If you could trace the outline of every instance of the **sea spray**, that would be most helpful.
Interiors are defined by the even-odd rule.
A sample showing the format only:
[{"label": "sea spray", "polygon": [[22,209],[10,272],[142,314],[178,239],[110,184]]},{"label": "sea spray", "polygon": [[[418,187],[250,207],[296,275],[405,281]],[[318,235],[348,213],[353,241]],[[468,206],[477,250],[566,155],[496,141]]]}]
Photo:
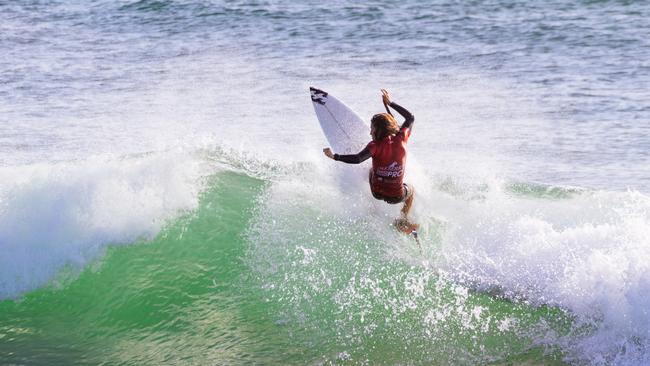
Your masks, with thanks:
[{"label": "sea spray", "polygon": [[[332,349],[332,353],[322,357],[327,362],[397,362],[405,358],[418,362],[475,364],[501,359],[510,353],[535,345],[533,334],[553,334],[555,340],[567,331],[566,317],[559,311],[545,307],[529,310],[526,305],[508,304],[486,294],[475,294],[465,285],[457,284],[442,269],[426,265],[425,257],[435,257],[440,249],[440,227],[429,223],[432,218],[417,216],[423,223],[424,259],[412,240],[395,231],[390,224],[400,207],[362,198],[362,194],[350,194],[321,176],[326,161],[296,176],[286,176],[270,185],[262,196],[247,235],[249,250],[248,261],[270,303],[280,307],[279,320],[283,325],[305,329],[294,340],[298,344],[320,344]],[[435,195],[428,186],[422,185],[420,189],[426,196]],[[558,349],[555,343],[543,345],[550,352]]]},{"label": "sea spray", "polygon": [[[574,331],[565,349],[570,359],[597,363],[600,358],[608,362],[637,364],[643,361],[644,349],[650,346],[650,338],[647,333],[649,316],[644,311],[650,304],[646,297],[650,268],[643,259],[650,255],[648,236],[650,229],[650,197],[640,192],[577,191],[573,189],[565,189],[563,194],[540,197],[533,188],[527,194],[511,193],[505,188],[507,184],[493,184],[481,193],[482,199],[467,201],[462,215],[442,208],[451,224],[447,226],[441,246],[433,261],[435,267],[442,269],[456,281],[484,291],[496,291],[502,296],[537,306],[546,304],[565,309],[575,318]],[[557,339],[558,344],[564,344],[568,339]],[[631,348],[640,352],[628,353]]]}]

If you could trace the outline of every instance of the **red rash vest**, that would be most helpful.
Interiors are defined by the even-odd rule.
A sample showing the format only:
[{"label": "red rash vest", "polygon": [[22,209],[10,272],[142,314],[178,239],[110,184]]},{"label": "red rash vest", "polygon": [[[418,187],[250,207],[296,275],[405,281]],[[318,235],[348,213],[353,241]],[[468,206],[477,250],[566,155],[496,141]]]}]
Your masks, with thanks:
[{"label": "red rash vest", "polygon": [[389,105],[402,115],[405,119],[398,133],[393,136],[388,136],[379,141],[371,141],[362,151],[357,154],[343,155],[335,154],[333,159],[351,164],[358,164],[372,157],[372,162],[373,166],[370,181],[372,193],[385,197],[394,198],[400,198],[404,196],[403,180],[407,155],[406,144],[411,134],[411,127],[414,122],[414,117],[408,110],[393,102]]},{"label": "red rash vest", "polygon": [[397,135],[392,136],[388,136],[379,141],[371,141],[367,146],[370,152],[372,159],[372,172],[370,182],[372,191],[383,196],[390,197],[402,197],[404,194],[403,179],[406,165],[406,159],[407,155],[406,144],[411,133],[411,129],[407,127],[402,127]]}]

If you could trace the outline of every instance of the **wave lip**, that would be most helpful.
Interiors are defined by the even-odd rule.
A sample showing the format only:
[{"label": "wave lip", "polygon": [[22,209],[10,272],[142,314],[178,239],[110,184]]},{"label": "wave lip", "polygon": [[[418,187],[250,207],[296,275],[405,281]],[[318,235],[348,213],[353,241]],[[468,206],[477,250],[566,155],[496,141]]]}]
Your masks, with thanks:
[{"label": "wave lip", "polygon": [[97,157],[82,161],[50,164],[39,164],[2,168],[0,174],[0,242],[0,299],[12,298],[45,284],[67,265],[76,271],[98,256],[106,245],[130,243],[139,239],[149,239],[156,235],[166,222],[183,211],[195,209],[198,205],[200,171],[198,162],[184,152],[155,154],[125,159]]}]

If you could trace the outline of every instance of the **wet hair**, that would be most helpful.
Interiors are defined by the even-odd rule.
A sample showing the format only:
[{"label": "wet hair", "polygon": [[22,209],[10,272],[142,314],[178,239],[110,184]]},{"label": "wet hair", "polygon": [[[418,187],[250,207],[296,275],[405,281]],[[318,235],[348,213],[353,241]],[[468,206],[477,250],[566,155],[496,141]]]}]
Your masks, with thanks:
[{"label": "wet hair", "polygon": [[375,131],[375,136],[372,137],[376,140],[381,140],[387,136],[397,134],[399,131],[399,126],[393,116],[387,113],[380,113],[374,115],[371,120],[371,127],[374,127]]}]

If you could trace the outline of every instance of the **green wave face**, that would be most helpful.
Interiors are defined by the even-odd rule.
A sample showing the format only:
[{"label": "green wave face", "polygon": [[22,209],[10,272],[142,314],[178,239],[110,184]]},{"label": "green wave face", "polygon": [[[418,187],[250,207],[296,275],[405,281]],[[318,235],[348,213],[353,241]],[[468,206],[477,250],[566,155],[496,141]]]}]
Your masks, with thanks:
[{"label": "green wave face", "polygon": [[[557,309],[516,304],[485,294],[472,292],[424,266],[415,266],[388,254],[384,232],[369,220],[353,222],[322,214],[299,196],[294,201],[273,193],[273,184],[228,171],[212,177],[201,197],[200,209],[172,223],[152,241],[108,249],[101,259],[79,273],[64,271],[48,286],[27,294],[21,299],[0,302],[0,364],[59,365],[90,364],[118,365],[204,364],[462,364],[560,362],[553,348],[544,349],[536,336],[565,333],[570,326],[567,317]],[[406,248],[415,249],[409,239],[388,235]]]},{"label": "green wave face", "polygon": [[259,361],[271,361],[280,356],[267,351],[275,338],[272,319],[268,318],[262,300],[241,278],[248,271],[242,260],[244,244],[241,234],[249,222],[252,205],[264,186],[261,181],[234,174],[224,174],[214,178],[209,189],[203,193],[200,210],[173,223],[153,241],[124,247],[111,247],[101,260],[77,275],[28,294],[22,300],[0,302],[0,363],[33,364],[95,364],[105,362],[109,364],[148,364],[181,363],[202,364],[214,362],[230,363],[255,357]]}]

